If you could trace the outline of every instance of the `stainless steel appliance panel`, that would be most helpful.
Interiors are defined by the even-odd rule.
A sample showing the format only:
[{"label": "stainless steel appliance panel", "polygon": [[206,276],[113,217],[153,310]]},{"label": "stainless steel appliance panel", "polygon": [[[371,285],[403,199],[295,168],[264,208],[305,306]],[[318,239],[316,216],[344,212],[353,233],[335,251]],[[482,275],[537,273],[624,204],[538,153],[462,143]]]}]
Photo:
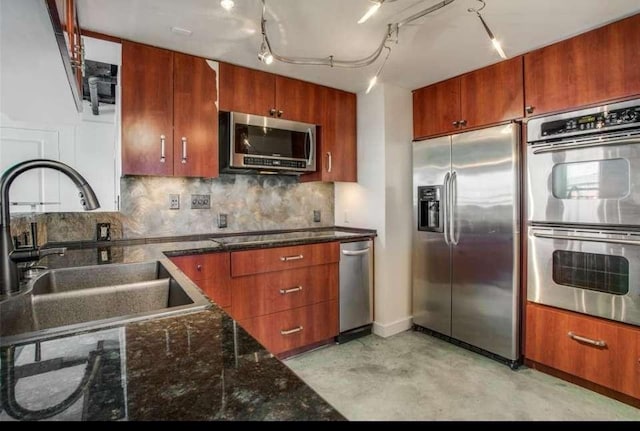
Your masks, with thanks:
[{"label": "stainless steel appliance panel", "polygon": [[373,240],[341,243],[340,250],[340,333],[356,328],[371,324],[373,320]]},{"label": "stainless steel appliance panel", "polygon": [[533,222],[611,225],[637,225],[640,219],[640,132],[627,131],[622,135],[613,136],[608,140],[601,136],[583,139],[579,144],[529,145],[527,156],[528,206],[528,221]]},{"label": "stainless steel appliance panel", "polygon": [[515,123],[452,136],[452,167],[450,191],[452,258],[452,337],[512,360],[519,359],[518,331],[519,319],[519,205],[518,152],[520,129]]},{"label": "stainless steel appliance panel", "polygon": [[[413,320],[415,324],[428,328],[446,335],[451,335],[451,280],[450,247],[448,243],[445,221],[443,232],[427,231],[418,231],[418,188],[425,186],[441,186],[443,202],[447,201],[447,185],[450,177],[451,157],[451,137],[443,137],[413,143],[413,210],[414,218],[413,251]],[[446,205],[441,204],[443,221],[447,218],[445,211]]]},{"label": "stainless steel appliance panel", "polygon": [[636,325],[640,325],[640,233],[608,230],[560,228],[550,228],[530,226],[528,230],[528,300],[539,303]]}]

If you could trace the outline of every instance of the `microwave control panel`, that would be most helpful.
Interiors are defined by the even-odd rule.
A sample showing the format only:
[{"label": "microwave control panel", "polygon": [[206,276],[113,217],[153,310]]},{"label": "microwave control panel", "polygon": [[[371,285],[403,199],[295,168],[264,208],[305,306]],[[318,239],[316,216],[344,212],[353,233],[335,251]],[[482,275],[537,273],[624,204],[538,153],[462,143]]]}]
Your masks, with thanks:
[{"label": "microwave control panel", "polygon": [[627,108],[602,112],[565,119],[546,122],[541,125],[541,136],[560,136],[577,132],[592,131],[596,132],[605,131],[610,127],[624,125],[629,125],[636,124],[640,126],[640,105]]},{"label": "microwave control panel", "polygon": [[307,165],[305,161],[294,160],[280,159],[267,158],[257,157],[245,156],[243,160],[245,166],[253,166],[266,167],[283,168],[304,169]]}]

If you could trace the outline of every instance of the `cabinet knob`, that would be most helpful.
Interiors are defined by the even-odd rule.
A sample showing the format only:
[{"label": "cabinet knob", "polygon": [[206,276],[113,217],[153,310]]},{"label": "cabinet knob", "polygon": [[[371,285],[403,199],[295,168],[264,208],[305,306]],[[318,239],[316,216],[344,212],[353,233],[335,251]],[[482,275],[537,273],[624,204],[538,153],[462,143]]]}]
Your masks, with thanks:
[{"label": "cabinet knob", "polygon": [[525,107],[525,110],[527,114],[532,114],[534,111],[535,107],[531,105],[529,105]]},{"label": "cabinet knob", "polygon": [[452,124],[452,126],[457,128],[458,126],[459,128],[460,122],[458,121],[453,121]]},{"label": "cabinet knob", "polygon": [[275,116],[277,112],[275,108],[271,108],[269,112],[270,116]]},{"label": "cabinet knob", "polygon": [[277,114],[278,117],[282,117],[282,116],[284,112],[281,110],[279,110]]},{"label": "cabinet knob", "polygon": [[198,272],[202,271],[202,265],[200,264],[199,263],[196,267],[197,271],[200,271]]},{"label": "cabinet knob", "polygon": [[461,120],[459,123],[461,127],[465,127],[467,124],[467,120]]}]

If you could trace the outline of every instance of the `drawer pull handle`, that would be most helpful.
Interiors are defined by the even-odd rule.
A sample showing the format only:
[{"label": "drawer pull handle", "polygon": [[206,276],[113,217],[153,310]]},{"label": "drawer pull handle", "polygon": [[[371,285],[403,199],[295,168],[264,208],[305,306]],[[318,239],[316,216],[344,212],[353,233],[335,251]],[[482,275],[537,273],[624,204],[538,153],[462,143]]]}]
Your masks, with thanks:
[{"label": "drawer pull handle", "polygon": [[297,287],[286,289],[281,289],[279,290],[280,294],[285,295],[291,293],[299,292],[303,290],[303,287],[301,286],[297,286]]},{"label": "drawer pull handle", "polygon": [[301,254],[300,255],[290,256],[284,256],[280,257],[280,260],[284,262],[300,260],[301,260],[305,257]]},{"label": "drawer pull handle", "polygon": [[303,330],[303,326],[299,326],[299,327],[288,330],[282,330],[280,331],[281,335],[289,335],[300,332]]},{"label": "drawer pull handle", "polygon": [[577,341],[582,342],[593,345],[599,347],[606,347],[607,343],[603,340],[595,340],[580,336],[570,331],[569,333],[568,331],[568,336],[572,339]]}]

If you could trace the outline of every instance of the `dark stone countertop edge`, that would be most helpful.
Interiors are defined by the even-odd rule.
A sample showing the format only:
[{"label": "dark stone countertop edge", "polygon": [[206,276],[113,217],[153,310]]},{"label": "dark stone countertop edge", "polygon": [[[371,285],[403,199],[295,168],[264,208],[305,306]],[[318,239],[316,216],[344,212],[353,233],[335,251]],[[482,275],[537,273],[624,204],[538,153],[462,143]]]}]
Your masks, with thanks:
[{"label": "dark stone countertop edge", "polygon": [[332,242],[338,240],[353,241],[377,237],[376,230],[335,226],[332,227],[310,228],[259,231],[237,232],[225,234],[216,233],[178,236],[124,239],[108,241],[85,241],[51,242],[45,244],[42,248],[65,247],[75,249],[109,247],[121,247],[174,242],[183,242],[222,239],[229,237],[278,234],[302,232],[312,232],[335,231],[354,233],[351,237],[298,238],[289,240],[277,240],[272,242],[236,244],[223,244],[215,241],[211,247],[164,252],[168,256],[173,256],[214,252],[236,251],[271,247],[300,245],[313,243]]}]

